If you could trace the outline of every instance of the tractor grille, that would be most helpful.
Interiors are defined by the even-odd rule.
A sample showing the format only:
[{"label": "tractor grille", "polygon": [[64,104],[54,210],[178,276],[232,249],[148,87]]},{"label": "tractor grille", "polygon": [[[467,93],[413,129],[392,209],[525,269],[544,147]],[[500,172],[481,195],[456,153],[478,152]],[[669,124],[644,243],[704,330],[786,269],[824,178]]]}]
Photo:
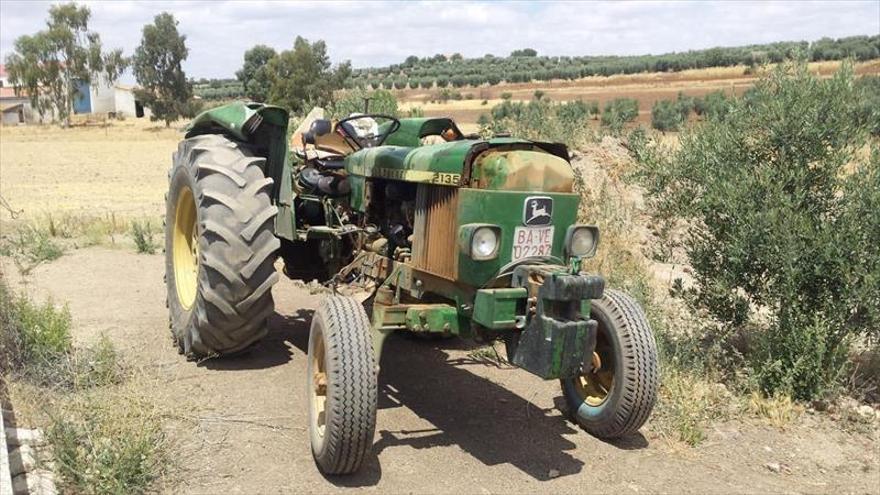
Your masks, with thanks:
[{"label": "tractor grille", "polygon": [[457,261],[457,242],[456,219],[458,200],[458,188],[420,184],[417,189],[413,250],[413,264],[417,268],[448,279],[454,279],[456,275]]}]

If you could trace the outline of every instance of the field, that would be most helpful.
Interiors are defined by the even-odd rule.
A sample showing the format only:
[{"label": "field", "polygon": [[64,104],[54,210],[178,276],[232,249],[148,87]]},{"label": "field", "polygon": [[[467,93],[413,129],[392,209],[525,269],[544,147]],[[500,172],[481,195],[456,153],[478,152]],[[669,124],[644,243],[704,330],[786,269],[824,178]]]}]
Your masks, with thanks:
[{"label": "field", "polygon": [[[790,404],[766,413],[742,414],[749,406],[730,403],[738,412],[719,415],[706,429],[706,439],[694,448],[681,440],[669,422],[670,410],[654,416],[636,438],[606,443],[584,433],[564,418],[558,386],[491,359],[492,350],[461,342],[429,342],[394,335],[387,345],[381,366],[378,422],[373,452],[360,475],[346,479],[322,477],[313,465],[306,427],[306,353],[310,315],[323,295],[283,277],[275,289],[276,313],[270,319],[268,337],[253,351],[240,357],[195,363],[178,356],[168,337],[162,253],[137,254],[128,236],[130,220],[150,220],[159,242],[168,170],[183,122],[169,128],[140,120],[130,120],[103,127],[0,127],[0,195],[9,207],[0,210],[0,234],[6,240],[27,223],[65,225],[112,222],[108,236],[83,243],[76,236],[61,240],[66,253],[23,274],[9,256],[0,256],[0,278],[39,302],[50,296],[56,304],[69,304],[75,343],[89,344],[106,335],[136,375],[135,394],[156,405],[172,461],[155,488],[176,493],[323,493],[364,486],[378,493],[563,493],[588,491],[622,493],[845,492],[876,493],[880,462],[877,420],[851,424],[832,414]],[[696,96],[719,88],[742,92],[753,81],[738,68],[719,70],[590,79],[541,88],[553,100],[634,97],[640,100],[643,121],[654,99],[674,97],[679,90]],[[507,91],[516,99],[529,100],[537,85],[511,85],[473,90],[473,99],[431,105],[423,91],[402,91],[406,105],[421,106],[428,115],[451,114],[470,126]],[[580,151],[579,165],[591,179],[620,175],[613,167],[627,156],[622,147],[610,138]],[[42,403],[17,386],[11,395],[19,424],[36,423]],[[708,384],[708,388],[681,391],[697,398],[727,393],[722,384]],[[675,267],[655,265],[657,283],[668,283]],[[880,73],[880,62],[859,66],[859,73]],[[630,191],[613,190],[627,203],[640,202]],[[833,69],[833,63],[814,66],[824,74]]]},{"label": "field", "polygon": [[[427,116],[451,116],[468,131],[475,130],[477,120],[481,114],[489,114],[492,106],[500,103],[502,93],[509,93],[513,100],[531,100],[536,90],[544,91],[546,97],[554,101],[591,100],[598,101],[601,109],[606,102],[616,98],[633,98],[639,102],[639,123],[650,124],[651,109],[655,101],[665,99],[675,99],[679,92],[695,97],[701,97],[708,93],[719,90],[740,95],[753,84],[757,76],[747,74],[747,66],[732,67],[693,70],[671,73],[653,73],[604,77],[591,77],[573,81],[559,81],[551,83],[526,83],[455,89],[463,96],[463,100],[435,101],[438,90],[412,89],[394,91],[404,103],[403,108],[421,107]],[[818,62],[810,64],[811,71],[824,76],[830,75],[840,67],[840,62]],[[856,65],[856,74],[880,74],[880,61],[872,61]]]},{"label": "field", "polygon": [[99,216],[112,213],[128,217],[159,216],[167,179],[165,175],[181,132],[142,120],[115,122],[109,127],[79,127],[64,129],[53,126],[17,127],[0,126],[0,151],[3,179],[0,185],[0,193],[14,209],[22,209],[25,216],[32,218],[49,214]]}]

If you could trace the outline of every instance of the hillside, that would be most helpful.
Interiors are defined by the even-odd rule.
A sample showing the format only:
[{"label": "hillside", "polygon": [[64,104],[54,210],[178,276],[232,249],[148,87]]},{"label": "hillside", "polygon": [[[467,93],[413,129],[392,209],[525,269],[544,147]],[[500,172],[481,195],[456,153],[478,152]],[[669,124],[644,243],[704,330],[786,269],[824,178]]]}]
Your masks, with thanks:
[{"label": "hillside", "polygon": [[[515,50],[507,58],[489,54],[479,58],[464,58],[459,53],[448,56],[441,54],[422,58],[411,56],[401,63],[387,66],[354,69],[346,86],[392,89],[416,89],[477,87],[485,85],[494,86],[502,83],[515,84],[564,80],[572,81],[590,77],[624,75],[644,73],[675,73],[698,69],[759,65],[765,63],[778,63],[785,59],[802,55],[815,62],[841,60],[847,58],[863,61],[880,58],[880,35],[850,37],[837,39],[825,38],[816,41],[783,42],[735,47],[717,47],[711,49],[653,55],[625,56],[540,56],[532,49]],[[241,98],[245,94],[242,82],[233,78],[223,79],[200,79],[194,82],[195,94],[209,100]]]},{"label": "hillside", "polygon": [[838,60],[848,58],[863,61],[880,57],[880,35],[833,39],[825,38],[812,42],[783,42],[735,47],[722,47],[656,55],[624,56],[540,56],[532,49],[515,50],[509,57],[500,57],[488,54],[480,58],[463,58],[459,53],[448,56],[440,54],[423,58],[411,56],[401,63],[388,66],[353,70],[352,85],[387,89],[478,86],[485,84],[494,85],[501,83],[524,83],[532,81],[572,80],[593,76],[605,76],[646,72],[675,72],[692,69],[781,62],[786,59],[805,55],[812,61]]}]

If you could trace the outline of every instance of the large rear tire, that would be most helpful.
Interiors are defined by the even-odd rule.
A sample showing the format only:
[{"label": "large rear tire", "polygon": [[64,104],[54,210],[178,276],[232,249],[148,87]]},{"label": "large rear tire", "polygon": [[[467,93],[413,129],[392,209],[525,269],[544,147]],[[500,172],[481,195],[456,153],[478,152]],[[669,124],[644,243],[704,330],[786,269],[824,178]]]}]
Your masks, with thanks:
[{"label": "large rear tire", "polygon": [[272,179],[264,176],[265,158],[256,156],[243,144],[219,135],[201,135],[184,140],[179,144],[169,176],[170,186],[166,201],[165,248],[167,300],[172,336],[182,353],[195,358],[235,353],[246,349],[265,335],[267,318],[275,310],[270,288],[279,278],[273,264],[280,243],[273,233],[273,221],[278,210],[271,202]]},{"label": "large rear tire", "polygon": [[634,300],[622,292],[607,289],[603,298],[592,301],[591,318],[598,322],[596,345],[591,370],[575,378],[560,380],[570,416],[586,431],[599,438],[617,438],[635,433],[647,420],[656,401],[659,383],[659,367],[654,337],[644,312]]},{"label": "large rear tire", "polygon": [[318,468],[325,474],[349,474],[357,471],[371,448],[375,429],[377,402],[377,372],[370,332],[370,324],[364,309],[354,298],[331,296],[321,304],[312,319],[308,351],[308,379],[309,429],[312,452]]}]

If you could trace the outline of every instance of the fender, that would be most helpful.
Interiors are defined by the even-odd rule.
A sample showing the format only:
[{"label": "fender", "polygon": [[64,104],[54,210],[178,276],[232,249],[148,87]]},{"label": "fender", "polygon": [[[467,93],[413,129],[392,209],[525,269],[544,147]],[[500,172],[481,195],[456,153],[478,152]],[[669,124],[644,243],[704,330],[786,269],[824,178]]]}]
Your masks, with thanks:
[{"label": "fender", "polygon": [[185,129],[185,138],[205,134],[224,134],[251,145],[255,148],[257,154],[266,158],[266,168],[263,173],[274,180],[272,195],[273,201],[279,210],[275,220],[275,231],[277,236],[290,240],[295,240],[295,220],[292,208],[293,197],[291,167],[287,140],[289,117],[288,113],[284,108],[258,103],[235,102],[205,111],[196,116]]}]

